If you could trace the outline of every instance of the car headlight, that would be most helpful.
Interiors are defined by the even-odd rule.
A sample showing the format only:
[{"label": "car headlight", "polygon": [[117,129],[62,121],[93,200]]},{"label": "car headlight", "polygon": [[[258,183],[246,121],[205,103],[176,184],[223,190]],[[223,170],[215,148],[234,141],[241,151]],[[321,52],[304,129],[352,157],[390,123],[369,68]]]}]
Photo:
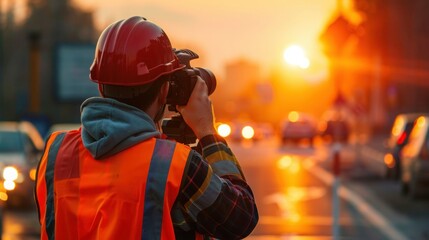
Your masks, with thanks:
[{"label": "car headlight", "polygon": [[7,181],[16,181],[14,180],[18,179],[18,174],[19,176],[18,170],[14,167],[10,166],[3,168],[3,178]]},{"label": "car headlight", "polygon": [[252,139],[255,133],[253,127],[249,126],[244,126],[246,127],[243,127],[242,131],[242,135],[244,139]]},{"label": "car headlight", "polygon": [[217,131],[220,136],[225,137],[229,136],[231,133],[231,127],[227,124],[221,124],[217,127]]},{"label": "car headlight", "polygon": [[16,186],[15,182],[9,180],[5,180],[3,183],[4,188],[9,191],[10,191],[14,190]]}]

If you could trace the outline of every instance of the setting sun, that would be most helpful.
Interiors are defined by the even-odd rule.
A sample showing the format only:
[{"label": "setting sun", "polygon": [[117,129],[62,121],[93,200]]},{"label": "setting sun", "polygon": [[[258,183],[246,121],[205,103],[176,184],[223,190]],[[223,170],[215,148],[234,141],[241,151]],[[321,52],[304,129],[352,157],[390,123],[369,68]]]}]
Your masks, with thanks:
[{"label": "setting sun", "polygon": [[299,67],[303,69],[307,69],[310,65],[310,62],[304,50],[301,46],[297,45],[291,45],[285,49],[283,56],[286,63],[290,65]]}]

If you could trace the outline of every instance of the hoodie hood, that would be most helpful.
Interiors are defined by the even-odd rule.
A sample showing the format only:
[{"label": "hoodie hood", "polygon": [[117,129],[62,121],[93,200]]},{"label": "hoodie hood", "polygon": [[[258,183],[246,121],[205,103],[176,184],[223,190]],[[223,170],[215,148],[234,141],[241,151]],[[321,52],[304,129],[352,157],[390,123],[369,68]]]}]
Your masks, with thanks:
[{"label": "hoodie hood", "polygon": [[85,148],[88,149],[94,158],[99,159],[107,157],[115,154],[138,143],[153,137],[160,137],[161,133],[157,130],[154,122],[147,114],[139,109],[134,107],[109,98],[94,97],[84,101],[81,107],[82,139]]}]

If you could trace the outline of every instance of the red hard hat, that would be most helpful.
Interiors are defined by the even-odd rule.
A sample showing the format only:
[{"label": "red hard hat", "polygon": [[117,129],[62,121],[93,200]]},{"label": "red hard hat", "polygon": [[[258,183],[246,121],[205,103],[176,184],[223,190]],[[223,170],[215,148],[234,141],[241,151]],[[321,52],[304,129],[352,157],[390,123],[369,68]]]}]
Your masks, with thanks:
[{"label": "red hard hat", "polygon": [[133,86],[146,84],[151,82],[163,75],[171,73],[185,67],[185,65],[179,63],[178,59],[174,53],[169,39],[164,31],[158,26],[142,17],[132,17],[128,19],[118,21],[112,24],[104,30],[99,38],[97,43],[94,61],[90,69],[90,79],[99,84],[126,86]]}]

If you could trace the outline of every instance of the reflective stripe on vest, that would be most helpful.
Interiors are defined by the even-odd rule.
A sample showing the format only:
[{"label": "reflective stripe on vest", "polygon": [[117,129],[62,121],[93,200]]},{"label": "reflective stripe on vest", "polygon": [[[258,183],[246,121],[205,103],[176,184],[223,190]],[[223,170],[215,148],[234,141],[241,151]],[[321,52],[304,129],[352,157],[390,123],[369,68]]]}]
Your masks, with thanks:
[{"label": "reflective stripe on vest", "polygon": [[[170,213],[178,194],[184,170],[190,151],[189,147],[166,140],[152,139],[138,144],[110,157],[100,160],[95,160],[83,146],[79,130],[66,133],[54,133],[47,142],[47,147],[39,165],[36,183],[36,193],[42,230],[40,239],[163,239],[167,240],[175,239],[173,225]],[[195,237],[201,239],[200,235]]]},{"label": "reflective stripe on vest", "polygon": [[58,132],[54,132],[50,137],[47,142],[44,153],[38,167],[36,177],[36,197],[39,214],[39,219],[41,226],[41,240],[54,239],[53,233],[54,231],[54,219],[52,215],[48,215],[45,213],[53,211],[53,185],[48,183],[52,183],[53,179],[54,171],[53,173],[54,167],[53,165],[58,151],[59,144],[60,145],[65,134]]}]

